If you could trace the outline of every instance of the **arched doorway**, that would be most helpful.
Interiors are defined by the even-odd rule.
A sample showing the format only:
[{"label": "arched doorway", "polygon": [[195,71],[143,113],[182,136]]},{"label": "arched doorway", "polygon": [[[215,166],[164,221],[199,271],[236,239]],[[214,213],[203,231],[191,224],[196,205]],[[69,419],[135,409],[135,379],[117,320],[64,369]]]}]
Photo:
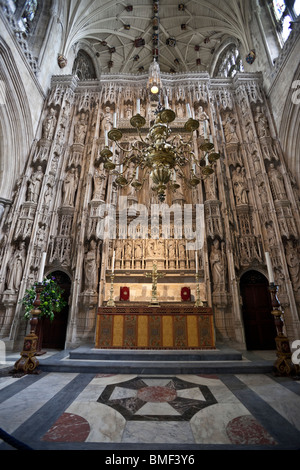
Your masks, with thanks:
[{"label": "arched doorway", "polygon": [[52,322],[47,318],[43,318],[43,327],[42,349],[64,349],[66,334],[68,318],[69,309],[68,300],[70,295],[71,285],[71,281],[68,275],[61,271],[56,271],[51,273],[51,276],[55,277],[56,282],[63,290],[63,298],[67,303],[65,307],[59,312],[55,313],[55,317]]},{"label": "arched doorway", "polygon": [[273,317],[271,313],[272,309],[271,299],[268,287],[268,280],[264,275],[257,271],[252,270],[247,272],[241,277],[240,284],[240,289],[243,302],[242,310],[244,323],[246,345],[248,350],[271,350],[276,349],[275,338],[277,335]]}]

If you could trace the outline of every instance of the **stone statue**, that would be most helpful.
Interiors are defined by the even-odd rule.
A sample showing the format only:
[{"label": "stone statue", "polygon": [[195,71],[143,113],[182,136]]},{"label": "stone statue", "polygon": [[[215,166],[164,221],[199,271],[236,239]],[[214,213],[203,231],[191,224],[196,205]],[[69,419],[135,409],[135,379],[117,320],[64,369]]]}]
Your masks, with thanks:
[{"label": "stone statue", "polygon": [[95,292],[96,288],[97,278],[97,246],[95,241],[91,240],[89,249],[85,256],[84,268],[84,272],[85,276],[84,278],[85,292]]},{"label": "stone statue", "polygon": [[267,118],[263,112],[262,112],[260,107],[257,107],[256,112],[255,120],[257,129],[257,131],[259,138],[268,137],[270,136],[270,134],[268,122]]},{"label": "stone statue", "polygon": [[49,140],[52,140],[54,135],[55,130],[57,121],[56,116],[56,112],[52,107],[44,120],[42,126],[42,137]]},{"label": "stone statue", "polygon": [[247,193],[248,189],[247,182],[244,172],[244,167],[242,170],[241,167],[237,166],[233,173],[232,178],[234,192],[236,197],[236,201],[237,205],[244,204],[248,204],[248,198]]},{"label": "stone statue", "polygon": [[211,175],[208,178],[204,179],[204,183],[205,189],[206,200],[215,200],[217,199],[216,188],[216,177],[215,173]]},{"label": "stone statue", "polygon": [[135,259],[137,260],[141,260],[142,258],[142,243],[141,241],[137,241],[135,244]]},{"label": "stone statue", "polygon": [[236,133],[236,122],[234,118],[233,118],[229,115],[227,115],[226,120],[223,122],[225,137],[227,143],[238,143],[239,141],[238,137]]},{"label": "stone statue", "polygon": [[300,290],[300,271],[299,254],[293,244],[293,240],[289,240],[287,241],[286,252],[286,259],[290,275],[291,281],[293,285],[294,291],[296,291]]},{"label": "stone statue", "polygon": [[9,268],[7,280],[7,289],[14,291],[18,290],[21,282],[25,264],[26,256],[26,247],[25,242],[21,242],[18,248],[17,247],[9,264]]},{"label": "stone statue", "polygon": [[214,292],[219,291],[225,291],[226,267],[226,258],[225,252],[220,250],[220,243],[218,239],[214,239],[212,247],[210,257],[211,271],[212,269],[213,290]]},{"label": "stone statue", "polygon": [[132,256],[132,245],[130,240],[128,240],[126,244],[125,253],[125,257],[127,260],[131,260]]},{"label": "stone statue", "polygon": [[102,119],[101,128],[102,132],[101,133],[103,137],[105,133],[105,131],[111,130],[112,126],[112,119],[110,106],[109,108],[108,105],[105,109],[105,113],[102,115]]},{"label": "stone statue", "polygon": [[74,200],[75,192],[77,188],[78,181],[78,177],[77,172],[74,167],[72,167],[67,174],[63,184],[63,205],[70,206],[74,206]]},{"label": "stone statue", "polygon": [[74,131],[74,143],[77,143],[84,144],[87,131],[87,121],[85,113],[82,113],[78,122],[76,123]]},{"label": "stone statue", "polygon": [[93,196],[93,200],[102,200],[104,197],[104,193],[106,178],[107,177],[103,174],[97,169],[96,168],[93,177],[94,187]]},{"label": "stone statue", "polygon": [[27,201],[30,202],[37,203],[39,195],[43,177],[44,176],[41,165],[40,167],[39,165],[36,172],[32,174],[28,181],[27,194]]},{"label": "stone statue", "polygon": [[273,163],[270,164],[270,165],[268,174],[274,200],[280,200],[287,199],[286,193],[283,176],[279,171],[275,168]]},{"label": "stone statue", "polygon": [[175,242],[174,240],[170,240],[168,244],[168,258],[171,260],[175,259]]},{"label": "stone statue", "polygon": [[199,135],[202,137],[207,138],[207,135],[210,134],[209,116],[207,114],[203,109],[200,105],[198,113],[199,127]]}]

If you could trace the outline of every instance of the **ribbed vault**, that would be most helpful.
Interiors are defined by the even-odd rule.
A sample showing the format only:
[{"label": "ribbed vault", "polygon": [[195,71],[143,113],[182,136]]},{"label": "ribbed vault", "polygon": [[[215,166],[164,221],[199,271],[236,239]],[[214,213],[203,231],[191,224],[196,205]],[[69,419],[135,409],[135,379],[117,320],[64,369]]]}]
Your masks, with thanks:
[{"label": "ribbed vault", "polygon": [[[138,0],[132,2],[132,10],[129,4],[110,0],[103,2],[92,0],[65,0],[61,6],[64,10],[63,40],[61,48],[61,53],[66,56],[75,44],[88,41],[95,55],[94,59],[100,61],[100,68],[104,73],[110,71],[114,72],[136,73],[143,68],[147,71],[152,60],[153,54],[152,36],[153,32],[153,0]],[[250,0],[190,0],[182,3],[185,7],[180,10],[180,3],[173,0],[159,0],[159,61],[162,72],[210,71],[215,52],[223,42],[231,38],[237,40],[246,54],[252,48],[249,31]],[[142,46],[135,46],[136,39],[141,39]],[[174,39],[171,46],[167,44],[168,39]]]}]

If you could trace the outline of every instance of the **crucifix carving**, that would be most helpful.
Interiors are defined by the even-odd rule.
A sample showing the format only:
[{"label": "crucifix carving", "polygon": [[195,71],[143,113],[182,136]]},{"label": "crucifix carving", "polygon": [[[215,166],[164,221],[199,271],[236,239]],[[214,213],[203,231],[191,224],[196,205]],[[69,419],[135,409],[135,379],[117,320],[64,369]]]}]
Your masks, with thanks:
[{"label": "crucifix carving", "polygon": [[158,273],[157,271],[157,267],[156,262],[153,262],[153,268],[151,273],[146,273],[145,275],[146,277],[150,277],[152,280],[152,296],[150,306],[159,306],[159,304],[157,296],[157,279],[165,276],[165,273]]}]

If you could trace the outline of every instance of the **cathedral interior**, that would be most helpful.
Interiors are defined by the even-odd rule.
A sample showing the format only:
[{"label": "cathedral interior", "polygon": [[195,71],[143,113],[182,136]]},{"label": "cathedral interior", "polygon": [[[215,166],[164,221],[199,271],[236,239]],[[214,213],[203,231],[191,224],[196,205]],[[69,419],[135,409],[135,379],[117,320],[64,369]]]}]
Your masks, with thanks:
[{"label": "cathedral interior", "polygon": [[[292,341],[300,337],[300,210],[299,99],[300,1],[238,0],[209,0],[184,2],[140,0],[131,3],[46,0],[9,0],[0,2],[0,115],[0,333],[8,351],[21,347],[28,327],[20,301],[38,278],[42,260],[45,276],[54,275],[64,289],[67,306],[47,330],[44,340],[47,347],[61,349],[93,343],[106,348],[105,330],[112,328],[105,312],[126,311],[133,318],[131,325],[121,325],[121,313],[115,317],[114,347],[118,347],[117,328],[127,329],[129,349],[148,346],[142,332],[135,343],[130,334],[138,316],[143,330],[149,327],[139,308],[151,308],[151,298],[158,302],[154,313],[166,308],[164,347],[191,347],[169,336],[185,326],[173,325],[169,317],[184,309],[191,316],[197,306],[209,315],[209,325],[201,330],[204,335],[211,326],[212,340],[246,349],[275,349],[275,331],[269,285],[277,285],[287,337]],[[159,125],[175,135],[172,141],[176,151],[189,139],[189,146],[182,150],[177,168],[164,156],[172,175],[163,197],[154,184],[164,171],[153,157],[151,170],[139,160],[142,144],[147,143]],[[148,85],[153,77],[159,81],[159,93],[153,95]],[[176,115],[166,125],[161,110],[172,110]],[[166,236],[163,207],[170,210]],[[143,126],[131,126],[134,116],[142,117]],[[185,124],[190,119],[198,125],[191,131]],[[156,268],[156,284],[150,277]],[[98,322],[104,314],[103,327]]]},{"label": "cathedral interior", "polygon": [[[110,465],[176,464],[203,465],[203,450],[299,450],[300,436],[300,111],[300,0],[75,0],[0,0],[0,450],[101,450],[94,462]],[[10,452],[10,461],[17,457],[24,466],[24,453]],[[135,450],[150,451],[151,461],[146,451],[139,462]],[[253,465],[260,461],[254,452]]]}]

